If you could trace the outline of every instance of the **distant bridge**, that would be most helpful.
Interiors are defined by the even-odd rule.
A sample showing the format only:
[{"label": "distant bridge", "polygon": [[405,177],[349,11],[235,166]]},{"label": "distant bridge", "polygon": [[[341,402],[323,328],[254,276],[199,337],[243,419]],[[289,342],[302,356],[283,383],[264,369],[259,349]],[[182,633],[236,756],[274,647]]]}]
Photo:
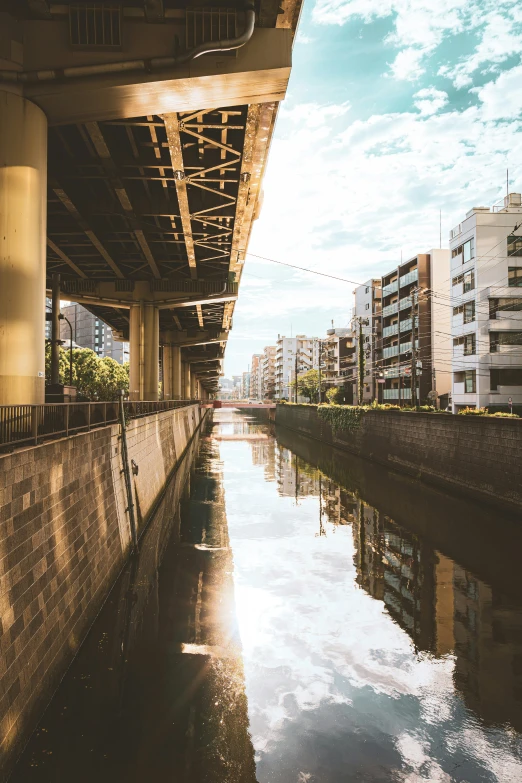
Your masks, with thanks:
[{"label": "distant bridge", "polygon": [[263,409],[276,409],[276,403],[250,403],[242,401],[228,401],[215,400],[208,403],[203,403],[203,407],[222,408],[240,408]]}]

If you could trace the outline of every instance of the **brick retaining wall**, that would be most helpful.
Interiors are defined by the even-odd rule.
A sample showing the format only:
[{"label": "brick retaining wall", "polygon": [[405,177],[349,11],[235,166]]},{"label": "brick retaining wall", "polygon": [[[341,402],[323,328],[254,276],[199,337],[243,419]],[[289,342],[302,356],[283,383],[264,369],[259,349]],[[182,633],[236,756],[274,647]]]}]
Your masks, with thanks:
[{"label": "brick retaining wall", "polygon": [[[0,778],[23,745],[77,650],[130,552],[130,533],[122,469],[118,424],[0,456]],[[170,475],[189,444],[204,414],[196,405],[132,420],[128,426],[128,456],[138,464],[138,475],[132,477],[140,531],[144,527],[164,489]]]},{"label": "brick retaining wall", "polygon": [[316,406],[277,405],[276,423],[405,473],[429,483],[460,491],[475,499],[484,499],[507,508],[522,509],[522,483],[520,479],[522,460],[522,420],[391,411],[369,411],[363,417],[359,426],[352,432],[344,430],[334,432],[328,423],[319,417]]}]

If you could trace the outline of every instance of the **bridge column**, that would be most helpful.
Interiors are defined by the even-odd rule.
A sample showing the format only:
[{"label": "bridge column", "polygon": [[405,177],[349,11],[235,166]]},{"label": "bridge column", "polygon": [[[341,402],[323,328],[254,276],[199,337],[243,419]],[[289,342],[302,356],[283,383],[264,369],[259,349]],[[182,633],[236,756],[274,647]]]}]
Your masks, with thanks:
[{"label": "bridge column", "polygon": [[187,399],[187,400],[191,398],[191,381],[190,364],[187,362],[182,362],[183,370],[183,399]]},{"label": "bridge column", "polygon": [[156,305],[146,302],[142,302],[130,306],[130,362],[129,395],[131,399],[158,401],[159,374],[159,311]]},{"label": "bridge column", "polygon": [[163,370],[164,394],[164,399],[182,399],[182,393],[181,355],[180,347],[172,345],[165,345],[163,348],[163,361],[164,365]]},{"label": "bridge column", "polygon": [[45,304],[47,164],[47,120],[41,109],[19,95],[0,90],[0,404],[36,404],[45,402]]}]

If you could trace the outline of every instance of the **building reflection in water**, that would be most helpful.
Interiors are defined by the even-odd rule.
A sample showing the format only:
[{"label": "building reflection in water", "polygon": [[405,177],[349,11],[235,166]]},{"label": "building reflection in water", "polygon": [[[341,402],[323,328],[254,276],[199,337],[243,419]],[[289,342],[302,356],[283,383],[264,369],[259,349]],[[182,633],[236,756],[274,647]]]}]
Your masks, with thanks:
[{"label": "building reflection in water", "polygon": [[195,441],[190,448],[141,544],[140,554],[125,569],[20,760],[11,779],[12,783],[59,783],[67,781],[104,783],[171,780],[183,783],[256,783],[254,753],[250,736],[241,647],[236,623],[232,555],[229,542],[218,449],[210,440],[204,439],[194,464]]},{"label": "building reflection in water", "polygon": [[295,498],[296,504],[310,496],[319,499],[317,535],[335,534],[336,526],[352,525],[355,548],[354,562],[360,587],[383,605],[393,620],[410,638],[417,652],[435,657],[452,656],[454,660],[453,683],[467,706],[488,724],[510,724],[518,731],[522,731],[522,603],[505,596],[502,591],[488,584],[438,550],[425,538],[399,524],[382,510],[366,503],[357,492],[345,488],[275,439],[271,438],[261,445],[251,444],[253,463],[264,467],[266,480],[275,482],[279,495]]}]

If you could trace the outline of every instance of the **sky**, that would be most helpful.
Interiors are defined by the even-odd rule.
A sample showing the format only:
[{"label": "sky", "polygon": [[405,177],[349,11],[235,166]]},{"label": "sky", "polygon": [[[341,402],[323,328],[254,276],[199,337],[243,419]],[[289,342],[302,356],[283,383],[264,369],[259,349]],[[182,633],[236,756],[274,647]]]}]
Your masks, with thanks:
[{"label": "sky", "polygon": [[[349,326],[355,285],[381,275],[406,258],[439,246],[441,210],[442,246],[448,246],[448,234],[471,207],[499,203],[506,192],[506,168],[509,172],[510,191],[522,191],[522,5],[513,0],[305,0],[293,55],[293,68],[286,99],[281,105],[264,180],[264,199],[260,217],[254,225],[225,357],[226,377],[247,370],[253,354],[276,342],[278,334],[322,336],[328,328]],[[258,256],[345,278],[346,282],[288,268]]]}]

